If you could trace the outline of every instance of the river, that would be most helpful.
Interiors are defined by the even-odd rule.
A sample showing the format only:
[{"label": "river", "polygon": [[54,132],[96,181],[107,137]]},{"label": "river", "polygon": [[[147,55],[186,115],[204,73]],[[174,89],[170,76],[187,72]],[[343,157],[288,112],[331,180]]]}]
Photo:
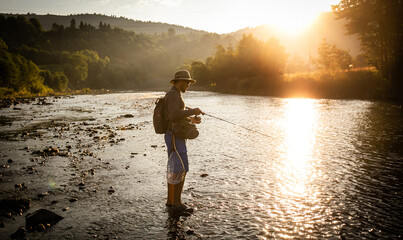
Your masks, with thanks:
[{"label": "river", "polygon": [[[24,104],[0,110],[1,119],[0,158],[2,179],[0,197],[4,199],[16,196],[32,199],[31,208],[21,216],[3,220],[5,227],[0,232],[0,237],[8,237],[26,223],[23,216],[40,208],[47,208],[65,218],[43,232],[27,232],[27,238],[34,239],[214,239],[386,239],[402,238],[403,233],[403,104],[387,102],[352,100],[296,99],[230,95],[207,92],[188,92],[183,95],[188,107],[198,107],[210,115],[230,121],[236,125],[208,116],[203,116],[199,127],[200,134],[197,139],[187,141],[189,153],[190,171],[187,175],[182,200],[196,210],[190,217],[171,216],[166,209],[166,182],[165,175],[167,156],[163,135],[153,133],[152,112],[156,98],[162,96],[163,92],[141,92],[100,95],[86,95],[47,99],[48,105]],[[38,156],[38,152],[50,146],[57,147],[65,156]],[[16,183],[23,183],[29,188],[16,190]],[[37,193],[46,193],[38,198]]]}]

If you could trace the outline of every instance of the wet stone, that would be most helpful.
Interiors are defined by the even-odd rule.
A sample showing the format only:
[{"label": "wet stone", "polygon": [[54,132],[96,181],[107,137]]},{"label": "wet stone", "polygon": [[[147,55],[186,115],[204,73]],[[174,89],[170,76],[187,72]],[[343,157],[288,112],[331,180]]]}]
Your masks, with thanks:
[{"label": "wet stone", "polygon": [[50,227],[58,222],[64,218],[53,212],[46,209],[39,209],[33,213],[28,215],[25,217],[26,221],[26,226],[27,228],[31,228],[34,230],[41,231],[45,230],[46,227]]},{"label": "wet stone", "polygon": [[37,196],[38,198],[42,198],[49,195],[49,193],[47,192],[43,192],[45,193],[39,193]]},{"label": "wet stone", "polygon": [[190,235],[194,235],[195,233],[193,229],[188,229],[186,232],[186,234]]}]

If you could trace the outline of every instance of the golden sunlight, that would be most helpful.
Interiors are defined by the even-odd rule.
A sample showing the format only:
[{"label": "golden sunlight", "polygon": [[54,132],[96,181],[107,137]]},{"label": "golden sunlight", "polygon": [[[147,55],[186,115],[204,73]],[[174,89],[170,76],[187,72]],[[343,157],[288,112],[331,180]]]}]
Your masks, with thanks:
[{"label": "golden sunlight", "polygon": [[315,141],[316,114],[313,99],[288,99],[285,107],[284,124],[285,133],[284,138],[284,145],[285,155],[282,164],[282,171],[278,173],[282,175],[278,178],[283,180],[281,185],[281,191],[283,194],[295,196],[302,195],[306,192],[306,186],[307,182],[311,181],[310,177],[312,155],[312,151]]},{"label": "golden sunlight", "polygon": [[[249,3],[235,5],[228,8],[228,10],[224,14],[228,19],[232,19],[230,24],[227,25],[228,28],[245,25],[245,23],[251,26],[256,26],[264,24],[274,27],[277,31],[292,35],[298,34],[307,28],[314,22],[321,12],[331,10],[331,4],[336,4],[337,0],[323,0],[299,1],[293,0],[295,1],[253,1]],[[244,17],[233,17],[240,14]]]},{"label": "golden sunlight", "polygon": [[318,14],[317,12],[312,12],[308,10],[297,11],[290,9],[286,9],[283,11],[279,11],[271,14],[265,22],[272,23],[271,25],[280,31],[290,35],[294,35],[299,33],[308,28],[314,21],[317,18]]}]

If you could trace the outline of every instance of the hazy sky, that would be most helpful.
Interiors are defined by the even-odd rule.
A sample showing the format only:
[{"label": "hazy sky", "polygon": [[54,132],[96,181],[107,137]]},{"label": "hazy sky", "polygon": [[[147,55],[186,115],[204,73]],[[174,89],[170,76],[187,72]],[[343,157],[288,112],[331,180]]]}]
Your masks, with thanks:
[{"label": "hazy sky", "polygon": [[123,16],[129,18],[137,20],[162,22],[180,25],[197,29],[220,33],[226,33],[234,31],[247,27],[252,27],[263,24],[273,25],[288,32],[295,32],[309,25],[321,11],[331,11],[331,4],[336,4],[341,0],[229,0],[0,0],[0,12],[5,13],[14,13],[59,14],[64,15],[82,13],[97,13],[109,15]]}]

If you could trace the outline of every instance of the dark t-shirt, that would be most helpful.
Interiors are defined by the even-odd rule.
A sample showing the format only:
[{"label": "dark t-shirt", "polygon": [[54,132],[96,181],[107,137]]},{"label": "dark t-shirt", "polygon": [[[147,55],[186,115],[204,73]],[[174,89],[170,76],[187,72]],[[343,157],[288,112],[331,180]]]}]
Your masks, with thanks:
[{"label": "dark t-shirt", "polygon": [[186,110],[185,108],[185,104],[182,97],[181,92],[174,86],[166,93],[164,103],[164,112],[165,116],[170,122],[174,122],[190,116],[195,114],[195,111],[192,109]]}]

